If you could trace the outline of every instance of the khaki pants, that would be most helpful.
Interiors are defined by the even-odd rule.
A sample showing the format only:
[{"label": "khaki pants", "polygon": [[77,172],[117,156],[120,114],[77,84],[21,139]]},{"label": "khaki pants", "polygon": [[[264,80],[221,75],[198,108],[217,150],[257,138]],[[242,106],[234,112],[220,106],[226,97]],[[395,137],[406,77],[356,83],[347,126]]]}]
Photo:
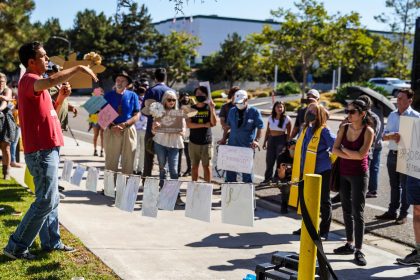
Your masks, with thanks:
[{"label": "khaki pants", "polygon": [[122,173],[127,174],[132,174],[136,148],[137,143],[137,135],[135,127],[131,125],[131,127],[124,129],[123,133],[115,132],[108,128],[104,132],[105,163],[105,169],[117,172],[120,156],[121,156],[122,169]]}]

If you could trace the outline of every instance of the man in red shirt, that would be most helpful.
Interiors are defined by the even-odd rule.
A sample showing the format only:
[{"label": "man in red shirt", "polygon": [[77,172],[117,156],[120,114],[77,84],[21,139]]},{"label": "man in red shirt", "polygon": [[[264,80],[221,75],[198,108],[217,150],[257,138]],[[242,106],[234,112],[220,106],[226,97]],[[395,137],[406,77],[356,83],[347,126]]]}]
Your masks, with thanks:
[{"label": "man in red shirt", "polygon": [[[28,251],[39,232],[42,249],[46,251],[58,250],[63,251],[74,251],[74,248],[64,245],[61,241],[59,230],[58,213],[59,196],[58,184],[59,147],[64,145],[60,123],[57,116],[63,102],[69,95],[71,90],[68,80],[78,72],[89,74],[96,82],[97,78],[89,67],[80,65],[59,72],[47,78],[41,78],[47,68],[49,59],[41,43],[34,42],[23,45],[19,50],[19,57],[22,64],[28,69],[19,82],[18,90],[19,118],[21,126],[25,157],[25,161],[34,179],[36,197],[15,231],[10,237],[9,241],[3,252],[8,258],[30,260],[37,258]],[[62,85],[55,103],[52,103],[48,89],[56,85]]]}]

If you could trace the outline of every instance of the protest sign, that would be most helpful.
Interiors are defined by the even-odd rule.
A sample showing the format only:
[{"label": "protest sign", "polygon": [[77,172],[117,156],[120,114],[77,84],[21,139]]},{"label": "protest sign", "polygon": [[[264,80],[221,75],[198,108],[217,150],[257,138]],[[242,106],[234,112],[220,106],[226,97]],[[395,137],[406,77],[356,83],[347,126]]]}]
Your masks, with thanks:
[{"label": "protest sign", "polygon": [[158,208],[164,210],[173,211],[175,207],[175,205],[180,188],[182,182],[181,182],[177,180],[165,180],[164,185],[161,191],[160,192],[158,202]]},{"label": "protest sign", "polygon": [[207,222],[210,222],[210,216],[212,203],[212,199],[213,185],[211,184],[203,183],[189,182],[187,189],[187,195],[185,211],[185,216],[191,218],[196,219]]},{"label": "protest sign", "polygon": [[251,174],[253,169],[253,164],[254,152],[252,148],[240,147],[224,145],[220,145],[218,149],[217,160],[217,165],[218,169]]},{"label": "protest sign", "polygon": [[65,181],[70,182],[72,169],[73,169],[73,161],[69,160],[65,160],[63,167],[62,173],[61,180]]},{"label": "protest sign", "polygon": [[98,117],[98,124],[104,129],[108,127],[118,116],[118,113],[114,110],[112,106],[108,104],[99,112]]},{"label": "protest sign", "polygon": [[[133,176],[129,177],[125,186],[125,187],[122,192],[120,204],[117,207],[123,211],[132,212],[134,211],[135,204],[137,197],[138,192],[140,185],[140,177],[138,176]],[[118,191],[117,193],[117,198],[118,196]]]},{"label": "protest sign", "polygon": [[97,184],[99,177],[99,173],[97,168],[95,167],[89,167],[86,181],[86,188],[88,191],[97,192]]},{"label": "protest sign", "polygon": [[27,166],[25,168],[24,178],[24,182],[29,189],[35,194],[35,186],[34,182],[33,177],[30,172]]},{"label": "protest sign", "polygon": [[107,170],[105,170],[104,173],[104,195],[110,197],[115,197],[115,183],[114,178],[115,173]]},{"label": "protest sign", "polygon": [[126,185],[127,180],[128,176],[121,173],[119,173],[117,174],[116,183],[116,194],[115,205],[116,207],[121,209],[121,206],[123,202],[123,195],[125,191]]},{"label": "protest sign", "polygon": [[142,206],[142,216],[155,217],[157,217],[158,210],[157,206],[159,195],[159,179],[153,178],[146,178],[144,185],[143,197]]},{"label": "protest sign", "polygon": [[175,133],[182,132],[183,130],[183,126],[185,115],[184,111],[182,110],[171,110],[169,111],[165,111],[164,117],[158,118],[155,120],[160,123],[160,126],[156,128],[156,132],[165,133]]},{"label": "protest sign", "polygon": [[239,183],[234,184],[222,184],[222,223],[246,226],[253,226],[254,220],[254,186],[251,184]]},{"label": "protest sign", "polygon": [[400,116],[400,124],[399,128],[400,140],[398,144],[397,171],[404,174],[420,179],[420,119],[406,116]]},{"label": "protest sign", "polygon": [[98,112],[107,102],[104,98],[103,96],[93,96],[85,102],[82,106],[89,114],[94,114]]},{"label": "protest sign", "polygon": [[207,88],[209,94],[208,95],[208,99],[209,101],[212,97],[211,93],[210,82],[208,81],[202,81],[204,82],[199,82],[199,86],[203,86]]},{"label": "protest sign", "polygon": [[81,181],[83,177],[84,173],[86,169],[86,167],[79,164],[80,165],[77,165],[72,177],[71,176],[71,181],[70,183],[74,185],[80,186]]}]

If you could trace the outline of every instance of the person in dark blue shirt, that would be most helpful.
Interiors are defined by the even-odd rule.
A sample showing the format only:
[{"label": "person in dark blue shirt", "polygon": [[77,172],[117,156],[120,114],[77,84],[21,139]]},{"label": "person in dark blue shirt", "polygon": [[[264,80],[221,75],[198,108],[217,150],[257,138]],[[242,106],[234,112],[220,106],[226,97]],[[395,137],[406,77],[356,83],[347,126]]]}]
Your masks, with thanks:
[{"label": "person in dark blue shirt", "polygon": [[118,114],[118,117],[104,130],[105,162],[105,169],[117,172],[120,157],[121,157],[122,171],[125,174],[133,174],[133,168],[137,136],[134,124],[138,120],[140,108],[138,97],[136,93],[127,89],[128,86],[132,83],[132,79],[125,73],[119,73],[114,77],[115,85],[115,90],[106,93],[104,97],[106,100]]}]

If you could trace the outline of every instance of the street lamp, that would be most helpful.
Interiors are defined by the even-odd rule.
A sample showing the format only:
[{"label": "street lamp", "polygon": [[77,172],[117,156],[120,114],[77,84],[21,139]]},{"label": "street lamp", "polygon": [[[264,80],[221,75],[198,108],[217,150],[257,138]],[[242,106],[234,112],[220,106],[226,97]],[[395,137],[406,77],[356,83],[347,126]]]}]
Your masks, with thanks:
[{"label": "street lamp", "polygon": [[59,36],[51,36],[52,39],[56,39],[64,41],[68,44],[68,54],[72,53],[71,52],[71,42],[66,38]]}]

